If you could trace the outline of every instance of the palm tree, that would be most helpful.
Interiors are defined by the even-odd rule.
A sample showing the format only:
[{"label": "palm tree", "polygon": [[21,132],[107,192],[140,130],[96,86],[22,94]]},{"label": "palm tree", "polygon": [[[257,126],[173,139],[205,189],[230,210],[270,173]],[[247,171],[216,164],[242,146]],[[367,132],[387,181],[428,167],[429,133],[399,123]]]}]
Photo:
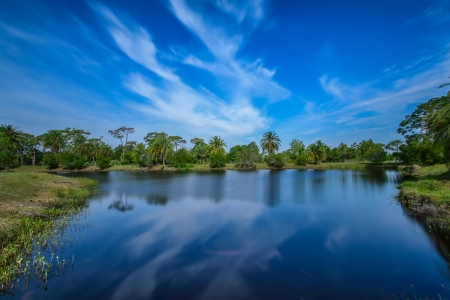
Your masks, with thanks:
[{"label": "palm tree", "polygon": [[274,131],[271,131],[264,133],[261,139],[260,140],[260,146],[263,152],[267,152],[269,154],[273,154],[278,151],[281,144],[281,140],[280,139]]},{"label": "palm tree", "polygon": [[324,143],[319,140],[312,144],[307,147],[307,152],[306,152],[308,159],[314,163],[319,163],[327,158],[327,147]]},{"label": "palm tree", "polygon": [[[11,151],[15,151],[17,156],[17,163],[19,159],[19,150],[23,150],[23,133],[16,127],[12,125],[6,125],[4,124],[0,126],[0,143],[3,143],[7,149]],[[23,154],[22,156],[22,165],[23,163]]]},{"label": "palm tree", "polygon": [[163,163],[163,166],[165,166],[165,162],[167,155],[170,151],[173,151],[173,147],[174,147],[172,140],[168,136],[167,134],[159,134],[156,138],[152,140],[148,149],[151,154],[155,156],[159,156]]},{"label": "palm tree", "polygon": [[433,134],[434,138],[434,145],[439,148],[443,148],[444,156],[447,160],[450,158],[450,95],[446,95],[448,96],[443,96],[437,99],[433,102],[432,107],[436,109],[434,111],[430,116],[426,118],[426,122],[428,126],[429,133]]},{"label": "palm tree", "polygon": [[214,136],[209,140],[208,149],[210,153],[211,154],[216,153],[220,153],[225,154],[226,152],[224,148],[225,147],[226,149],[227,145],[224,140],[221,139],[220,136]]},{"label": "palm tree", "polygon": [[42,135],[43,139],[43,144],[45,148],[50,148],[52,153],[56,154],[61,151],[61,149],[65,146],[66,142],[66,139],[63,130],[50,130],[46,132],[46,133]]},{"label": "palm tree", "polygon": [[7,149],[19,151],[18,150],[21,148],[22,138],[23,133],[16,127],[12,125],[4,125],[4,124],[0,126],[0,137],[2,140],[2,144],[3,142]]},{"label": "palm tree", "polygon": [[87,138],[83,135],[81,134],[77,134],[73,139],[71,145],[72,143],[72,149],[75,154],[79,156],[85,154],[87,154],[88,150],[88,142]]},{"label": "palm tree", "polygon": [[208,147],[208,145],[201,140],[195,144],[194,148],[192,148],[191,152],[193,156],[194,157],[199,158],[202,162],[203,165],[205,161],[205,160],[209,154],[210,153]]}]

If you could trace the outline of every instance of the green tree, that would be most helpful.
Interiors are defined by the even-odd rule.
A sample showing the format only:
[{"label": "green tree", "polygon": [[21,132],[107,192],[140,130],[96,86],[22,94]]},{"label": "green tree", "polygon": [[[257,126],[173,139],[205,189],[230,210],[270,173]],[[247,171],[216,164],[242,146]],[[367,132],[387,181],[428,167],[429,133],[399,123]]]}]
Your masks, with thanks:
[{"label": "green tree", "polygon": [[79,156],[83,155],[88,154],[89,147],[88,143],[88,139],[84,135],[80,134],[76,134],[72,140],[71,143],[72,150],[75,154]]},{"label": "green tree", "polygon": [[178,136],[171,136],[171,139],[175,147],[175,152],[179,151],[178,150],[178,147],[182,145],[186,144],[186,142],[182,137]]},{"label": "green tree", "polygon": [[383,162],[386,156],[386,153],[384,149],[384,145],[380,143],[374,143],[369,146],[369,147],[364,153],[364,159],[372,162],[373,163],[379,163]]},{"label": "green tree", "polygon": [[225,154],[220,152],[215,152],[210,154],[209,163],[210,167],[213,168],[221,168],[225,167],[227,160],[227,158]]},{"label": "green tree", "polygon": [[227,146],[227,145],[224,140],[223,140],[218,136],[214,136],[209,140],[208,149],[210,154],[217,153],[225,154],[226,153],[225,149]]},{"label": "green tree", "polygon": [[[122,158],[123,160],[125,150],[125,146],[127,143],[129,134],[133,134],[135,133],[135,129],[130,127],[123,126],[113,130],[108,130],[108,134],[109,132],[115,139],[119,139],[122,147]],[[125,137],[125,145],[123,141],[123,140]]]},{"label": "green tree", "polygon": [[256,143],[253,142],[248,145],[245,145],[241,146],[241,150],[237,153],[235,161],[235,166],[239,168],[256,168],[256,163],[260,162],[261,161],[261,157],[259,153],[259,149],[256,144]]},{"label": "green tree", "polygon": [[326,153],[328,148],[322,141],[319,140],[314,143],[310,144],[307,148],[307,152],[306,153],[309,160],[314,163],[319,163],[325,160],[327,157]]},{"label": "green tree", "polygon": [[277,154],[269,154],[266,158],[266,163],[269,167],[274,168],[281,168],[285,165],[286,159],[284,155],[285,154],[279,153]]},{"label": "green tree", "polygon": [[[12,125],[4,125],[4,124],[0,126],[0,142],[5,150],[3,154],[6,158],[7,153],[15,153],[14,158],[19,159],[19,152],[21,152],[23,148],[22,146],[23,138],[23,133],[16,127]],[[9,159],[5,159],[5,162],[10,160]]]},{"label": "green tree", "polygon": [[207,157],[208,157],[209,153],[208,145],[205,143],[203,139],[198,138],[194,138],[189,141],[194,144],[194,146],[191,151],[191,152],[193,155],[193,156],[202,161],[202,165]]},{"label": "green tree", "polygon": [[172,152],[174,147],[173,143],[169,136],[165,133],[160,133],[150,141],[149,147],[148,150],[150,153],[156,157],[158,157],[162,160],[163,166],[165,166],[165,162],[168,154],[171,150]]},{"label": "green tree", "polygon": [[44,148],[49,148],[52,153],[56,155],[56,154],[60,152],[62,148],[64,148],[66,144],[66,140],[65,131],[63,130],[48,130],[47,132],[42,135],[43,145]]},{"label": "green tree", "polygon": [[234,162],[235,162],[237,154],[242,150],[242,146],[238,145],[234,145],[236,146],[231,147],[229,151],[228,156],[229,161]]},{"label": "green tree", "polygon": [[303,142],[297,139],[292,140],[290,144],[290,150],[289,148],[287,152],[288,154],[290,159],[294,161],[295,161],[298,156],[305,152],[305,146]]},{"label": "green tree", "polygon": [[265,133],[264,133],[261,139],[260,140],[260,146],[263,152],[267,152],[269,154],[273,154],[277,152],[278,151],[281,144],[281,140],[280,139],[274,131],[270,131]]}]

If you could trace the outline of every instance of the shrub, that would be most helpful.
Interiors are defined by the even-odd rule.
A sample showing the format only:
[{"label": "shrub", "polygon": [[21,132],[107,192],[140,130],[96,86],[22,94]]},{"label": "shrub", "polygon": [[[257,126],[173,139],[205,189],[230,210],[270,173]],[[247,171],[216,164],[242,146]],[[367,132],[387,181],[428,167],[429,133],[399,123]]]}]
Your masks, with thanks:
[{"label": "shrub", "polygon": [[13,151],[7,150],[2,150],[4,151],[0,151],[0,169],[11,168],[17,167],[20,165],[17,160],[17,156]]},{"label": "shrub", "polygon": [[65,169],[72,170],[77,169],[81,169],[83,168],[86,161],[86,158],[82,156],[77,156],[76,154],[72,153],[64,153],[64,152],[59,154],[60,159],[62,167]]},{"label": "shrub", "polygon": [[171,158],[171,164],[176,168],[179,170],[188,170],[192,168],[192,163],[194,162],[192,157],[186,149],[182,148],[181,147]]},{"label": "shrub", "polygon": [[267,156],[266,161],[267,165],[272,168],[282,168],[285,164],[286,159],[285,158],[283,154],[279,153],[280,154],[272,154]]},{"label": "shrub", "polygon": [[219,153],[214,153],[210,155],[209,160],[209,164],[211,168],[224,168],[227,162],[227,157],[225,154]]},{"label": "shrub", "polygon": [[101,169],[106,169],[106,168],[110,167],[111,159],[112,158],[108,157],[99,156],[97,159],[97,166]]},{"label": "shrub", "polygon": [[309,162],[307,155],[305,153],[301,153],[303,154],[298,155],[295,160],[295,163],[298,165],[304,166],[305,165]]},{"label": "shrub", "polygon": [[44,165],[46,165],[48,169],[53,169],[57,168],[59,164],[58,163],[55,155],[51,153],[48,153],[44,155],[43,161]]}]

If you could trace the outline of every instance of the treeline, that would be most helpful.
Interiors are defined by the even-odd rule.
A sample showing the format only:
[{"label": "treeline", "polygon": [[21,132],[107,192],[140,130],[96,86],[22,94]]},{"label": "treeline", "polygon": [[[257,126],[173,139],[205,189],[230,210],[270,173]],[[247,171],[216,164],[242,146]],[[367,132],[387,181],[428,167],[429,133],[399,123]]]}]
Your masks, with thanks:
[{"label": "treeline", "polygon": [[336,147],[331,147],[319,140],[307,146],[302,141],[295,139],[290,142],[288,150],[278,153],[281,146],[281,140],[274,131],[266,132],[261,138],[258,145],[254,142],[244,145],[237,145],[226,151],[227,143],[218,136],[214,136],[206,143],[202,138],[194,138],[189,141],[192,146],[189,150],[186,146],[187,141],[180,136],[171,136],[164,132],[149,132],[140,143],[129,139],[135,132],[134,128],[124,126],[107,132],[120,142],[115,148],[103,142],[101,138],[90,138],[90,133],[81,129],[67,128],[60,130],[50,130],[38,136],[22,132],[14,125],[0,125],[0,169],[17,167],[21,165],[44,165],[51,169],[59,167],[66,169],[80,169],[90,166],[97,166],[103,169],[113,166],[133,164],[148,167],[159,165],[163,168],[167,165],[183,170],[191,169],[193,164],[208,163],[213,168],[222,168],[227,163],[233,163],[240,168],[255,168],[256,164],[266,162],[270,167],[281,168],[288,162],[303,165],[310,163],[357,161],[380,163],[387,161],[395,161],[407,164],[432,165],[438,163],[448,163],[450,156],[450,91],[447,95],[432,99],[419,105],[411,115],[407,115],[400,125],[398,131],[405,138],[392,141],[386,144],[376,143],[370,139],[348,145],[342,142]]}]

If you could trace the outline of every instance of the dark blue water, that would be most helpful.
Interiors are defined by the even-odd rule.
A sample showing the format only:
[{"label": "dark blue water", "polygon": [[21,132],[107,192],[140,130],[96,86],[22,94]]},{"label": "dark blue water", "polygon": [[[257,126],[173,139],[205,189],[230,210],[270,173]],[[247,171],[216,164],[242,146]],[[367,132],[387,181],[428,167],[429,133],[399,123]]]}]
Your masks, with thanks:
[{"label": "dark blue water", "polygon": [[74,269],[62,276],[50,278],[47,291],[32,284],[14,297],[30,299],[404,299],[439,299],[439,295],[450,299],[450,274],[445,255],[447,242],[444,237],[428,233],[423,225],[408,217],[393,197],[401,177],[396,171],[308,171],[287,170],[240,172],[236,171],[199,173],[153,172],[141,173],[117,172],[68,175],[89,177],[100,181],[100,193],[90,200],[88,221],[91,227],[69,232],[79,240],[61,253],[61,257],[75,257]]}]

